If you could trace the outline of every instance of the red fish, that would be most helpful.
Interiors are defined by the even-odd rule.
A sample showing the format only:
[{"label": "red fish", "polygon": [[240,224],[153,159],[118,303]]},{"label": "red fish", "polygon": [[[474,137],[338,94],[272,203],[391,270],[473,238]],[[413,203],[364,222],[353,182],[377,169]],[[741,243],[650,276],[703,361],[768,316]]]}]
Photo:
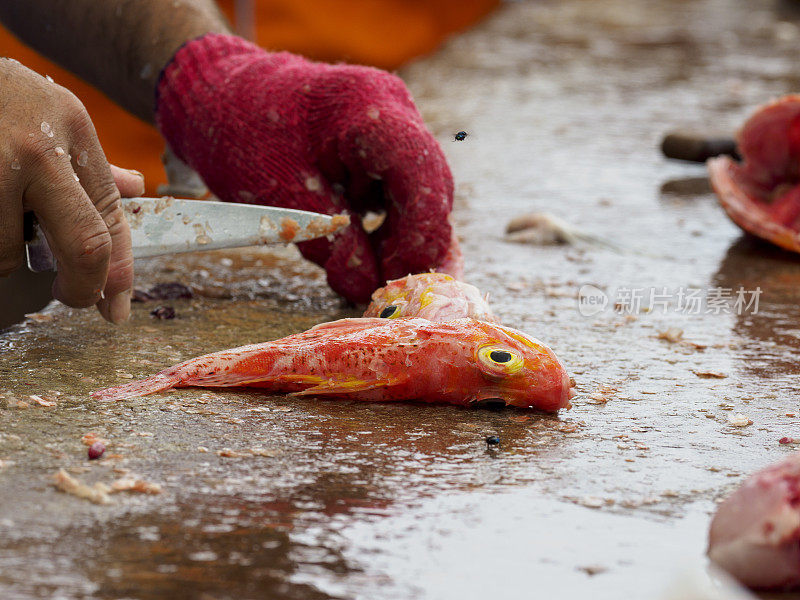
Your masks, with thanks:
[{"label": "red fish", "polygon": [[788,250],[800,252],[800,95],[789,95],[763,106],[748,120],[738,134],[737,145],[744,162],[739,163],[728,157],[715,158],[708,161],[710,180],[721,204],[731,219],[744,230]]},{"label": "red fish", "polygon": [[552,411],[570,407],[570,398],[574,395],[567,373],[553,352],[541,343],[514,329],[467,318],[437,324],[422,318],[388,319],[360,318],[340,320],[316,326],[307,331],[269,342],[221,351],[186,361],[143,380],[95,392],[92,396],[101,400],[118,400],[181,387],[256,387],[275,393],[291,393],[299,396],[342,397],[368,401],[393,401],[406,400],[467,405],[491,399],[501,399],[508,405]]}]

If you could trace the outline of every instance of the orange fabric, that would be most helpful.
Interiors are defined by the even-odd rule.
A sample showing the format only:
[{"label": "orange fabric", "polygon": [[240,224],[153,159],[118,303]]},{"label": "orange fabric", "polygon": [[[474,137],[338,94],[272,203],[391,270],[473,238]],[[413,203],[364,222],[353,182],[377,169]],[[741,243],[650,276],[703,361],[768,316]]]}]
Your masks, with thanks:
[{"label": "orange fabric", "polygon": [[[332,0],[256,0],[255,21],[257,43],[270,50],[288,50],[317,60],[344,61],[393,69],[413,58],[430,52],[450,34],[467,27],[484,16],[499,4],[500,0]],[[155,129],[122,110],[95,89],[23,45],[4,29],[0,28],[0,55],[14,58],[43,75],[50,75],[58,83],[69,89],[81,99],[92,118],[109,161],[122,167],[136,169],[144,173],[149,196],[155,194],[157,185],[167,182],[160,159],[164,141]],[[235,0],[219,0],[220,6],[233,23]]]},{"label": "orange fabric", "polygon": [[[412,58],[431,52],[451,33],[466,28],[486,15],[499,4],[499,0],[256,0],[256,43],[270,50],[287,50],[321,61],[342,61],[376,66],[385,69],[395,69]],[[222,0],[218,3],[229,16],[233,13],[234,0]]]}]

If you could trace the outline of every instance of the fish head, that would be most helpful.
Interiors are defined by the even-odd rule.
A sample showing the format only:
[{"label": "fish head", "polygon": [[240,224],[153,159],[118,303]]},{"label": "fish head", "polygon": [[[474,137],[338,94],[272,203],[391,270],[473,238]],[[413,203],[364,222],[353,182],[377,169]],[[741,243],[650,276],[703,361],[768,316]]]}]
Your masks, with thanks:
[{"label": "fish head", "polygon": [[408,276],[388,282],[387,285],[375,291],[372,296],[372,301],[364,314],[365,317],[393,318],[406,317],[421,317],[433,322],[441,322],[468,317],[490,322],[495,321],[487,301],[474,286],[459,281],[444,273],[433,272]]},{"label": "fish head", "polygon": [[415,316],[409,306],[409,301],[408,297],[412,289],[405,285],[405,278],[391,281],[389,281],[385,286],[378,289],[372,294],[371,301],[363,316],[366,317],[394,319],[411,316]]},{"label": "fish head", "polygon": [[570,399],[575,395],[572,382],[564,367],[551,349],[539,341],[513,329],[497,325],[482,324],[486,337],[475,347],[474,360],[487,384],[474,399],[481,401],[500,397],[507,405],[555,412],[562,408],[571,408]]}]

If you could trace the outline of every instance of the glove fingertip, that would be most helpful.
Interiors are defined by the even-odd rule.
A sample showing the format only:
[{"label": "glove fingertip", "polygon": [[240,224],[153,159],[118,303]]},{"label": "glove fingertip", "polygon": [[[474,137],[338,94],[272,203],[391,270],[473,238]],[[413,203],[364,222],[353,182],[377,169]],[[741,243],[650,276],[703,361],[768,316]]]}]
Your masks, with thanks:
[{"label": "glove fingertip", "polygon": [[372,292],[382,284],[378,264],[368,238],[362,228],[360,222],[356,222],[336,237],[332,247],[331,255],[324,264],[326,270],[329,284],[331,288],[351,302],[362,304],[369,302]]},{"label": "glove fingertip", "polygon": [[455,229],[453,229],[451,237],[450,244],[444,257],[440,263],[436,268],[437,272],[448,274],[457,280],[463,280],[464,264],[464,259]]},{"label": "glove fingertip", "polygon": [[369,302],[372,292],[379,287],[382,283],[376,258],[369,241],[357,217],[352,215],[353,224],[335,236],[333,242],[321,238],[300,243],[298,247],[305,258],[325,268],[329,286],[338,294],[354,304],[365,304]]},{"label": "glove fingertip", "polygon": [[395,221],[391,228],[392,234],[381,242],[383,275],[388,279],[394,279],[405,275],[425,272],[438,267],[445,262],[454,234],[445,209],[426,214],[418,213],[420,220],[412,222],[405,218],[401,222]]}]

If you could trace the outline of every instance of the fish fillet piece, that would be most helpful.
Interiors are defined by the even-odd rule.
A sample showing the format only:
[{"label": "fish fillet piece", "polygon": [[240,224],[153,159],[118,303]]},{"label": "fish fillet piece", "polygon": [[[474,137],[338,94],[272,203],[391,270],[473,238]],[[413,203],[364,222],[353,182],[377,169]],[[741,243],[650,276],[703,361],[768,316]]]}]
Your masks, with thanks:
[{"label": "fish fillet piece", "polygon": [[721,504],[711,523],[708,552],[711,561],[747,586],[756,589],[787,589],[800,587],[800,452],[795,452],[784,460],[769,466],[755,474]]}]

